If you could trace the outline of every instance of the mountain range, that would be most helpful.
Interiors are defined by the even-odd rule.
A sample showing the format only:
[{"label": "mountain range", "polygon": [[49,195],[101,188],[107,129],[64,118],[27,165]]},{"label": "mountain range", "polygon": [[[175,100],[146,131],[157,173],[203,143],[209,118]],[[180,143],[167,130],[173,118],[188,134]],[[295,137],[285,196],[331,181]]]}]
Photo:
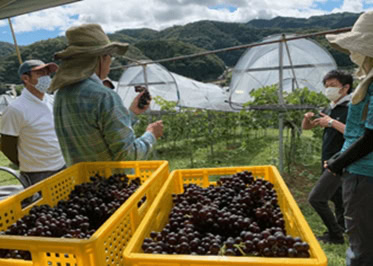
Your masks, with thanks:
[{"label": "mountain range", "polygon": [[[360,14],[346,12],[320,16],[315,16],[308,18],[277,17],[269,20],[259,19],[252,20],[246,23],[231,23],[205,20],[187,24],[183,26],[175,26],[159,31],[146,28],[140,29],[124,29],[108,35],[112,41],[128,42],[131,46],[125,57],[138,60],[147,59],[155,60],[160,59],[196,53],[258,42],[267,36],[284,33],[303,34],[352,26]],[[215,80],[229,67],[233,67],[245,50],[242,49],[210,55],[164,63],[163,65],[171,71],[199,80],[206,81]],[[24,60],[37,58],[47,62],[54,61],[53,54],[67,46],[65,37],[58,37],[19,47]],[[15,50],[14,45],[6,42],[0,42],[0,83],[21,83],[16,73],[19,65]],[[313,38],[327,49],[334,57],[339,67],[344,68],[351,68],[352,64],[348,56],[331,48],[324,37]],[[117,66],[130,63],[126,58],[118,58],[113,65]],[[120,76],[123,70],[117,70],[110,73],[110,77],[116,81]]]}]

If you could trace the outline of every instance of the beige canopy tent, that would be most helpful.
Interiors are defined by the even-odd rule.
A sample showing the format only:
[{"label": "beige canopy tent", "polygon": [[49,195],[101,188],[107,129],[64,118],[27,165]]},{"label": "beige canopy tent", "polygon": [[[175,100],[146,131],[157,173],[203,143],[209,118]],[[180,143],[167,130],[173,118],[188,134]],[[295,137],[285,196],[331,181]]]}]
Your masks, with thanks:
[{"label": "beige canopy tent", "polygon": [[22,61],[18,47],[10,18],[13,17],[33,12],[49,8],[67,4],[83,0],[0,0],[0,19],[8,19],[16,49],[17,55],[21,65]]}]

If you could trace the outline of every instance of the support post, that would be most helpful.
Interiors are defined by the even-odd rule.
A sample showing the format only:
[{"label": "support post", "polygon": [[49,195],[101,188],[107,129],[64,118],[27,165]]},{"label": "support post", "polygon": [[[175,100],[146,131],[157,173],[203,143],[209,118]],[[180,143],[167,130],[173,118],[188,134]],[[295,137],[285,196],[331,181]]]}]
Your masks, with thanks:
[{"label": "support post", "polygon": [[[283,94],[283,44],[285,40],[285,35],[282,35],[283,41],[279,43],[279,83],[278,93],[279,103],[280,105],[284,105]],[[280,111],[279,114],[279,169],[280,173],[283,173],[283,123],[284,125],[283,119],[283,115],[284,115],[282,111]]]},{"label": "support post", "polygon": [[16,51],[20,66],[22,64],[22,60],[19,48],[17,44],[16,38],[13,28],[12,23],[10,18],[8,18],[9,25],[11,30],[12,35],[15,46]]}]

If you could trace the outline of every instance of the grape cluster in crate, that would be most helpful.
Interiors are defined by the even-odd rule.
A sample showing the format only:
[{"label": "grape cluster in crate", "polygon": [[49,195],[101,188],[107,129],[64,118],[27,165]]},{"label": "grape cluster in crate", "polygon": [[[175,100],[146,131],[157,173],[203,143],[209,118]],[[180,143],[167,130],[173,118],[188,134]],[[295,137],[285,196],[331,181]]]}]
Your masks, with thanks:
[{"label": "grape cluster in crate", "polygon": [[[12,235],[29,236],[56,237],[67,238],[88,239],[139,187],[141,184],[140,178],[130,179],[124,174],[115,174],[107,178],[101,176],[98,173],[90,178],[91,182],[86,182],[75,186],[74,190],[70,193],[68,200],[60,200],[56,206],[52,207],[46,204],[32,207],[28,214],[9,227],[6,231],[0,232],[0,234]],[[12,258],[30,260],[30,252],[26,251],[0,249],[0,258]],[[141,205],[145,200],[145,196],[138,204]]]},{"label": "grape cluster in crate", "polygon": [[310,257],[308,243],[304,242],[298,237],[287,236],[283,215],[278,204],[277,194],[272,183],[260,178],[254,178],[251,172],[245,171],[229,176],[221,177],[216,186],[211,185],[205,189],[194,184],[184,185],[184,194],[173,194],[173,207],[170,213],[168,222],[161,232],[152,231],[149,237],[144,239],[142,248],[145,253],[158,254],[181,254],[206,255],[284,257],[293,257],[306,258]]}]

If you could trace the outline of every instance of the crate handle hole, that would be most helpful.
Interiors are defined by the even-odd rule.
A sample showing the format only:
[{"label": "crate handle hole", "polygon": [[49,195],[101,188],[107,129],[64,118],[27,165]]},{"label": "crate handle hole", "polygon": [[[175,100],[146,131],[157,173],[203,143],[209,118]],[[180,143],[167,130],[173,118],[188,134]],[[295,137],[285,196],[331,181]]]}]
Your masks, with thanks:
[{"label": "crate handle hole", "polygon": [[26,208],[37,201],[40,201],[38,200],[42,199],[42,193],[43,192],[39,191],[37,192],[31,196],[27,198],[26,198],[23,200],[21,202],[22,209],[25,209]]},{"label": "crate handle hole", "polygon": [[14,259],[25,260],[32,260],[32,257],[30,251],[25,250],[9,249],[0,249],[0,258]]}]

